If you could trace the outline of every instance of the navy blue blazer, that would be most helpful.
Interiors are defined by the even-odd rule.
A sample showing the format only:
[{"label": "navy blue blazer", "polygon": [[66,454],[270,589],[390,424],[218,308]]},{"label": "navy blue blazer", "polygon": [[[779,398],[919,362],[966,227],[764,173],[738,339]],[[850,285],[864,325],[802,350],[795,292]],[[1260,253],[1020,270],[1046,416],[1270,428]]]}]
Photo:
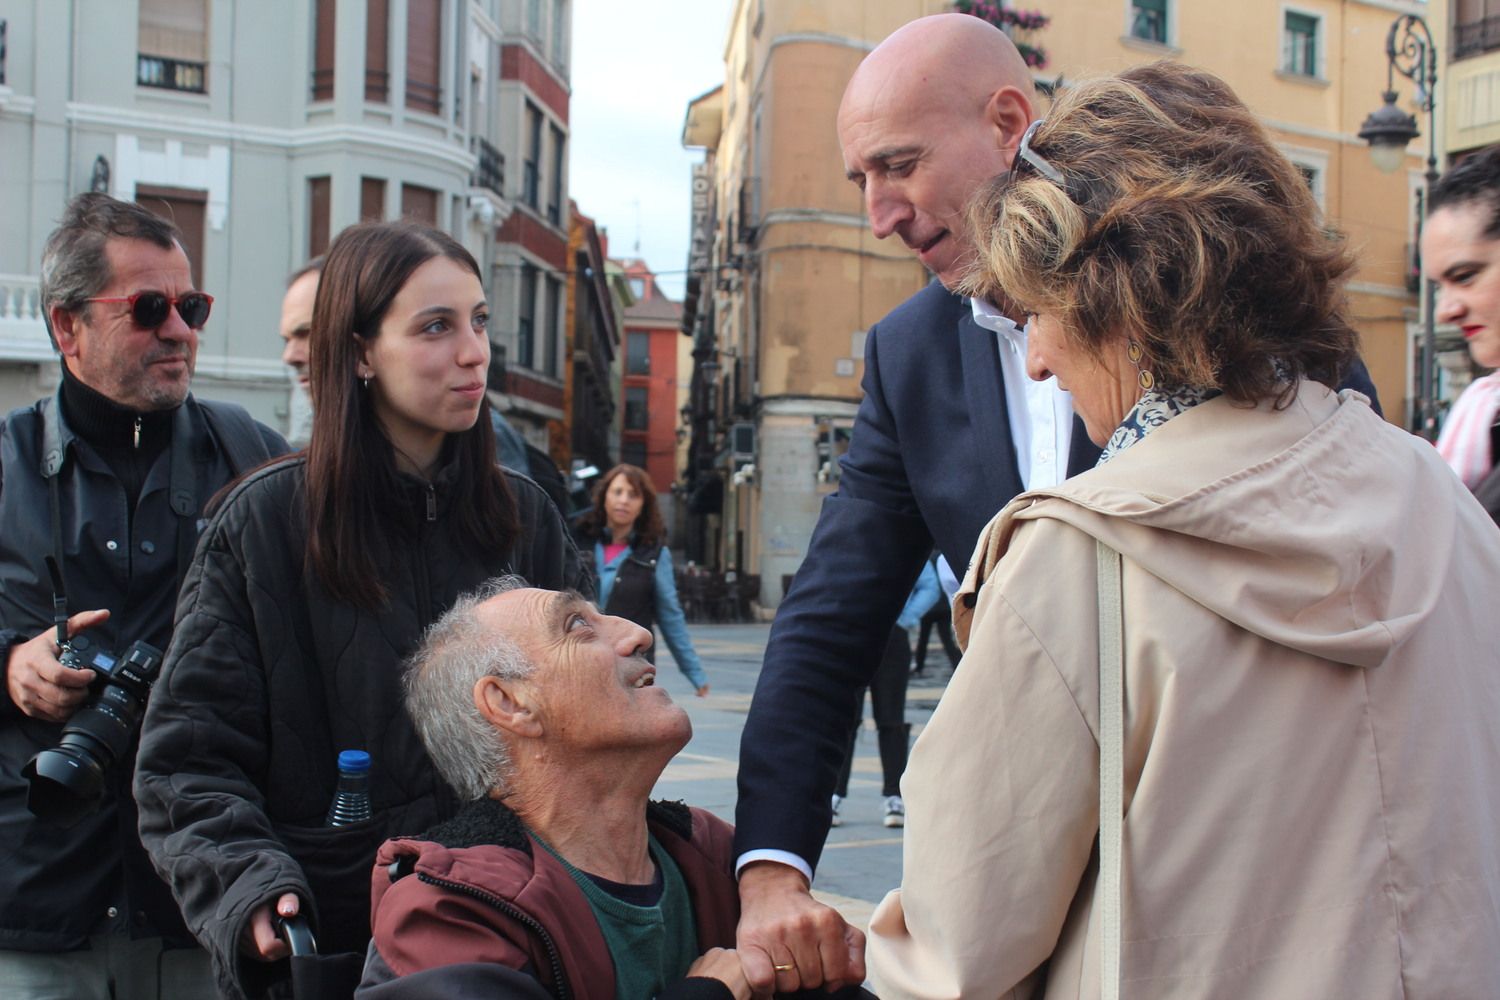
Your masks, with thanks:
[{"label": "navy blue blazer", "polygon": [[[804,560],[775,618],[752,705],[741,737],[735,853],[768,848],[794,852],[815,869],[830,825],[830,799],[863,691],[879,662],[889,631],[934,545],[962,575],[983,528],[1022,489],[1010,430],[996,336],[973,321],[970,303],[933,281],[868,331],[862,401],[836,493],[826,498]],[[1075,417],[1068,475],[1093,467],[1100,453]],[[1346,384],[1374,398],[1374,390],[1361,363]]]}]

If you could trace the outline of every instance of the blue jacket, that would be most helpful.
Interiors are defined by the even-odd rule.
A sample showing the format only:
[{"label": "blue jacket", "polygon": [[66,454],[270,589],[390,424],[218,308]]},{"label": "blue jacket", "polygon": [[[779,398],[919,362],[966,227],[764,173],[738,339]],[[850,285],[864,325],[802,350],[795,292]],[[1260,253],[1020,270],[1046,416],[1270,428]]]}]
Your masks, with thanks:
[{"label": "blue jacket", "polygon": [[[670,551],[664,545],[660,550],[655,570],[655,600],[656,622],[666,643],[682,673],[696,689],[708,684],[708,678],[692,645],[682,608],[676,591],[674,571]],[[632,555],[633,549],[628,545],[613,561],[606,563],[603,543],[596,540],[594,550],[596,574],[598,581],[598,607],[606,608],[620,567]]]},{"label": "blue jacket", "polygon": [[936,603],[943,596],[936,570],[929,559],[924,566],[911,593],[897,618],[897,626],[903,629],[909,630],[919,625],[922,618]]}]

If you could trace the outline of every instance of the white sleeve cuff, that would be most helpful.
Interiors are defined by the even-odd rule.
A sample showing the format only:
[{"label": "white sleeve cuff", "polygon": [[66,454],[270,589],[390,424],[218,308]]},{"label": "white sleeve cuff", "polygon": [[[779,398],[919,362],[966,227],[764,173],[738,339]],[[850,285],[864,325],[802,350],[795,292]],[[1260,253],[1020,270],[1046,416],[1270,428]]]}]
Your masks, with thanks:
[{"label": "white sleeve cuff", "polygon": [[754,862],[769,861],[789,866],[801,872],[811,886],[813,870],[804,859],[790,852],[773,849],[758,849],[745,852],[738,857],[735,867],[736,878],[746,865]]}]

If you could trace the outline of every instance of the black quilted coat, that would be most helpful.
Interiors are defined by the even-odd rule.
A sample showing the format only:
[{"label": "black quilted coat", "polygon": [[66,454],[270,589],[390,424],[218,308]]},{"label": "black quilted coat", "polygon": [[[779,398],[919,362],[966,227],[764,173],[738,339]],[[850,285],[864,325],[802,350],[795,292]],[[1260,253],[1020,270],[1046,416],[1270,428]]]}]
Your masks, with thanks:
[{"label": "black quilted coat", "polygon": [[[181,594],[173,640],[144,724],[135,783],[142,839],[162,877],[169,883],[190,929],[211,952],[220,990],[228,997],[259,994],[273,970],[238,953],[237,941],[252,909],[288,891],[297,893],[314,917],[321,952],[363,951],[368,938],[369,872],[377,847],[388,837],[417,833],[456,813],[458,804],[425,753],[402,705],[399,666],[425,630],[458,596],[500,573],[516,572],[542,588],[574,587],[592,596],[592,582],[550,500],[530,479],[507,472],[522,524],[520,539],[507,560],[486,560],[450,535],[446,469],[431,487],[407,477],[383,503],[391,526],[381,550],[372,554],[391,600],[375,613],[332,599],[305,563],[304,459],[297,457],[269,466],[238,485],[206,528]],[[374,817],[365,823],[329,829],[323,821],[337,780],[336,756],[342,749],[364,749],[372,755],[371,790]]]}]

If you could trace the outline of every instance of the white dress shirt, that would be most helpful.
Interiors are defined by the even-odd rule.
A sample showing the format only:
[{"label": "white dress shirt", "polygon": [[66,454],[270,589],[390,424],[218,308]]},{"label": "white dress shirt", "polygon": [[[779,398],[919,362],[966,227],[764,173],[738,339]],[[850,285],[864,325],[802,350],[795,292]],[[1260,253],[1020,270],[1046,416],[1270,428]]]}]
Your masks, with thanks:
[{"label": "white dress shirt", "polygon": [[1055,486],[1067,477],[1067,465],[1073,425],[1073,410],[1070,393],[1058,388],[1055,376],[1038,383],[1026,375],[1027,328],[1021,328],[983,299],[973,298],[970,302],[974,320],[979,326],[996,334],[1007,408],[1019,477],[1026,490]]}]

